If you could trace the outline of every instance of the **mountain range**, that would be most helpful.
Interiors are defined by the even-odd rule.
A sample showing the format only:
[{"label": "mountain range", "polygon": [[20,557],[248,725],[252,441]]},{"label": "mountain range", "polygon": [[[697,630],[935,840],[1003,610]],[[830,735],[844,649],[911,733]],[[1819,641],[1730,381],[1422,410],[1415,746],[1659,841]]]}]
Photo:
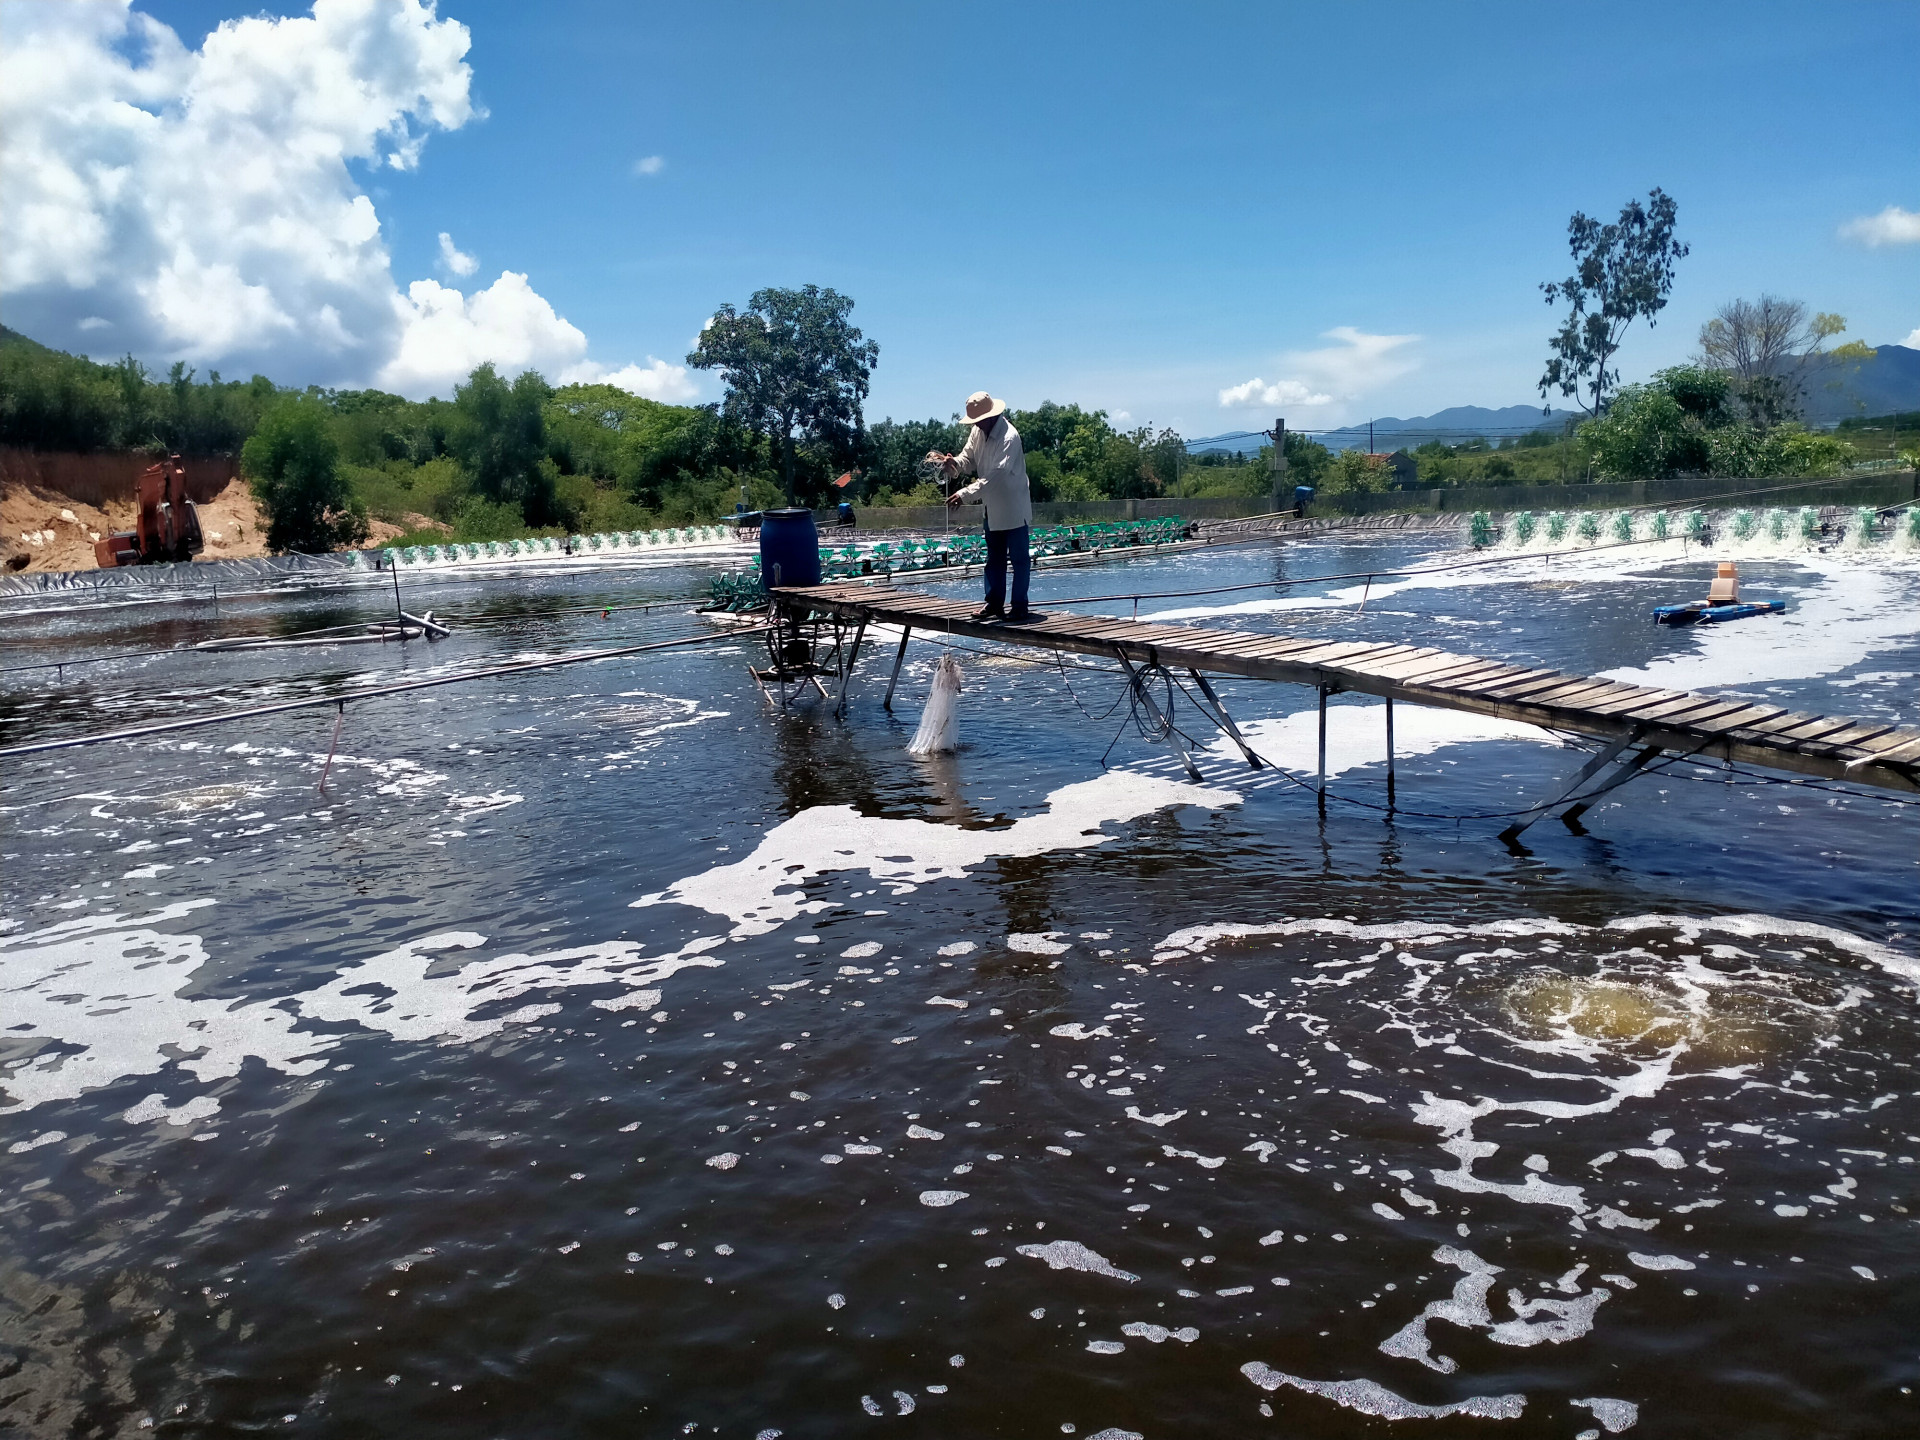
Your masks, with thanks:
[{"label": "mountain range", "polygon": [[[1899,345],[1881,345],[1870,360],[1837,360],[1825,355],[1808,363],[1802,377],[1801,417],[1812,427],[1830,427],[1845,419],[1920,410],[1920,350]],[[1306,432],[1334,451],[1363,446],[1383,453],[1436,440],[1455,444],[1476,438],[1495,440],[1545,428],[1556,429],[1581,418],[1580,412],[1556,409],[1544,413],[1539,405],[1521,404],[1498,408],[1469,405],[1451,407],[1425,417],[1387,417],[1326,432]],[[1243,432],[1189,443],[1191,451],[1255,451],[1266,439],[1259,432]]]}]

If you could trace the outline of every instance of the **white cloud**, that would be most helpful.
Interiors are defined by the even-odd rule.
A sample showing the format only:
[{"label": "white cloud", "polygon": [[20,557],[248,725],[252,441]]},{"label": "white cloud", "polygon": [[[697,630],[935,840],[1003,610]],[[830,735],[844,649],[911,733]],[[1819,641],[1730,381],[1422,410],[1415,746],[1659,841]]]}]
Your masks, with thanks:
[{"label": "white cloud", "polygon": [[1270,384],[1257,376],[1247,382],[1219,391],[1219,403],[1224,409],[1251,406],[1269,407],[1282,404],[1319,405],[1331,403],[1332,395],[1314,393],[1309,387],[1297,380],[1282,380]]},{"label": "white cloud", "polygon": [[558,373],[558,383],[567,384],[605,383],[646,398],[667,403],[681,404],[695,400],[699,394],[699,387],[686,366],[671,364],[650,355],[646,366],[630,363],[616,370],[592,361],[582,362]]},{"label": "white cloud", "polygon": [[472,275],[478,269],[478,261],[475,256],[460,251],[455,245],[449,232],[441,231],[438,238],[441,262],[450,273],[463,277]]},{"label": "white cloud", "polygon": [[1840,232],[1842,237],[1856,240],[1870,247],[1920,243],[1920,212],[1910,212],[1896,205],[1890,205],[1877,215],[1859,217],[1842,226]]},{"label": "white cloud", "polygon": [[378,374],[379,386],[410,395],[442,393],[478,365],[490,361],[507,374],[534,367],[550,374],[582,362],[587,348],[586,335],[557,314],[549,302],[532,290],[526,275],[509,271],[470,297],[430,279],[412,282],[406,296],[392,299],[402,335],[398,351]]},{"label": "white cloud", "polygon": [[[0,50],[0,290],[8,325],[56,347],[269,375],[288,384],[386,385],[416,395],[441,391],[484,359],[512,372],[530,365],[559,370],[585,361],[586,338],[513,271],[469,297],[429,279],[399,290],[376,210],[361,181],[367,170],[412,171],[431,132],[457,129],[480,114],[471,96],[467,27],[438,15],[432,0],[314,0],[310,14],[281,18],[259,15],[224,22],[195,50],[127,0],[8,5],[6,46]],[[479,264],[441,233],[439,260],[452,278],[474,274]],[[646,382],[672,388],[666,373]]]},{"label": "white cloud", "polygon": [[666,163],[663,156],[658,155],[650,155],[639,159],[634,163],[633,170],[637,176],[651,176],[659,174],[664,168]]},{"label": "white cloud", "polygon": [[1217,392],[1222,408],[1267,407],[1283,404],[1317,406],[1358,398],[1361,394],[1418,367],[1418,362],[1407,350],[1420,336],[1372,334],[1342,325],[1324,333],[1323,337],[1339,343],[1318,349],[1286,353],[1281,362],[1297,375],[1269,383],[1260,377]]},{"label": "white cloud", "polygon": [[1907,348],[1920,349],[1920,327],[1916,327],[1905,339],[1897,343]]}]

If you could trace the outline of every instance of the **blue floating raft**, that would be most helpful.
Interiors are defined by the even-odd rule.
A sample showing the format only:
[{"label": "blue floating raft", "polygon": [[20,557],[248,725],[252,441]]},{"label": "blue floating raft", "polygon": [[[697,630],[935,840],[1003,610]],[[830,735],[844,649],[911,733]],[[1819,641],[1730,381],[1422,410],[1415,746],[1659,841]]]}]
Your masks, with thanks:
[{"label": "blue floating raft", "polygon": [[1654,610],[1655,623],[1670,625],[1706,624],[1717,623],[1764,614],[1784,613],[1787,607],[1783,601],[1711,604],[1702,600],[1686,604],[1661,606]]}]

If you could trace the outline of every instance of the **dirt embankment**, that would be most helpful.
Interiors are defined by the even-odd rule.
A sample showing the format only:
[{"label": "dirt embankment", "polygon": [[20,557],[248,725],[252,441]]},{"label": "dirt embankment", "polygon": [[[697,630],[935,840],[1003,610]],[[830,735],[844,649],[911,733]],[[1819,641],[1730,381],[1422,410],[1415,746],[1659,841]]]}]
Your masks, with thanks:
[{"label": "dirt embankment", "polygon": [[[93,540],[110,532],[133,530],[138,508],[132,499],[87,504],[41,484],[13,483],[0,494],[0,562],[8,572],[88,570],[97,568]],[[264,556],[266,520],[243,481],[231,480],[210,499],[197,506],[205,543],[202,559]]]},{"label": "dirt embankment", "polygon": [[[30,482],[8,484],[0,495],[0,564],[6,573],[97,569],[94,541],[110,532],[133,530],[137,508],[133,500],[109,500],[96,504],[84,503],[47,486]],[[265,543],[267,520],[244,482],[235,478],[197,507],[205,544],[200,560],[258,557],[268,553]],[[407,526],[371,521],[368,545],[374,546],[410,530],[442,528],[426,516],[407,516]]]}]

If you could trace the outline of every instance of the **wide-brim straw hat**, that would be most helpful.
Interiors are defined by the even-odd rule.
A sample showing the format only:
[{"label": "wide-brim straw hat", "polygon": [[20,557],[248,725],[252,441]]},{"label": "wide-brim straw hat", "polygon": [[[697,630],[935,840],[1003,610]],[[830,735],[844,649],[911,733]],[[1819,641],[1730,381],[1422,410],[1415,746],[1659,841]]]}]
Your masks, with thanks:
[{"label": "wide-brim straw hat", "polygon": [[1007,408],[1005,402],[995,398],[984,390],[971,395],[966,402],[964,422],[970,424],[978,424],[1004,414]]}]

